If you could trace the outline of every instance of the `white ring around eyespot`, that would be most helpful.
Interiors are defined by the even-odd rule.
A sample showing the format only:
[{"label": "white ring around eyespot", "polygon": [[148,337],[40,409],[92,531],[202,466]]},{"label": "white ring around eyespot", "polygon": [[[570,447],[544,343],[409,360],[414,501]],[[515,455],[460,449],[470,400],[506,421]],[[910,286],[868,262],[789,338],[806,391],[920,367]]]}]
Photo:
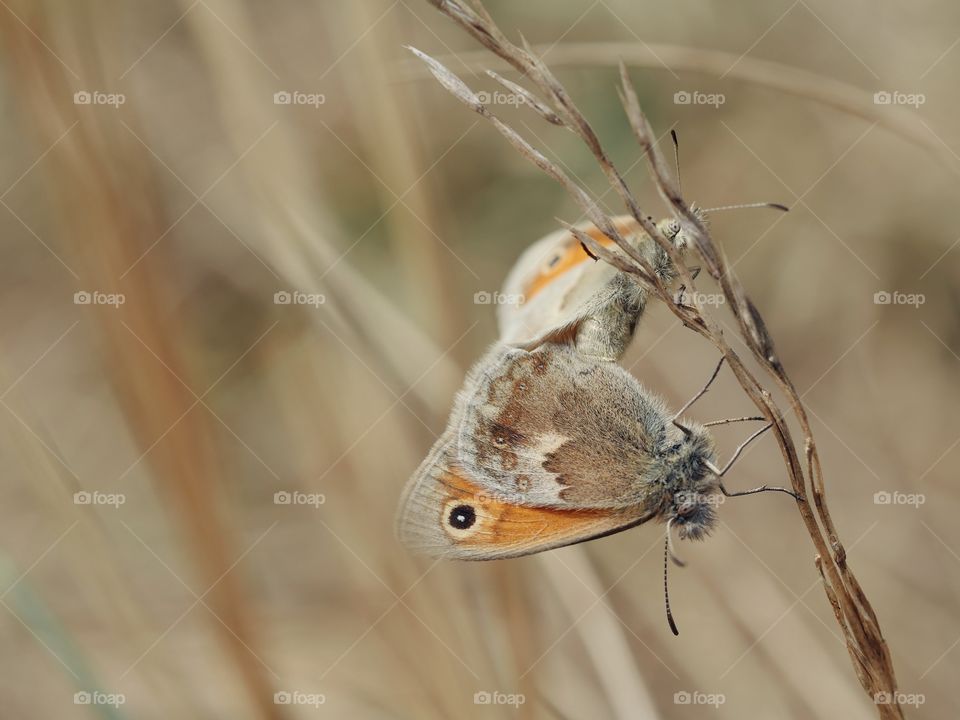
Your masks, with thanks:
[{"label": "white ring around eyespot", "polygon": [[[481,526],[483,517],[476,503],[469,501],[464,498],[450,498],[443,506],[441,514],[441,524],[445,533],[455,540],[464,540],[474,535]],[[454,527],[450,522],[451,512],[459,506],[465,506],[469,507],[474,511],[475,521],[470,527],[462,529]]]}]

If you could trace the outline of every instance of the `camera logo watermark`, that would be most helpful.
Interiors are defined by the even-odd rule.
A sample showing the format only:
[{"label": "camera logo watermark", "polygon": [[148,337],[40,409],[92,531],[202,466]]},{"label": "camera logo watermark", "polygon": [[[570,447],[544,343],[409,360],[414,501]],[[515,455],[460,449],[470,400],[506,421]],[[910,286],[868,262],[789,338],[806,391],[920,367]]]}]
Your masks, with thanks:
[{"label": "camera logo watermark", "polygon": [[906,93],[898,91],[879,91],[874,93],[873,98],[874,105],[904,105],[918,108],[926,102],[926,98],[924,94],[920,93]]},{"label": "camera logo watermark", "polygon": [[126,498],[124,494],[120,493],[106,493],[99,491],[79,491],[74,493],[73,498],[74,505],[111,506],[115,508],[125,504]]},{"label": "camera logo watermark", "polygon": [[910,706],[917,708],[921,705],[925,704],[925,695],[918,693],[905,693],[897,691],[896,693],[882,692],[875,693],[873,698],[876,705],[887,705],[896,704]]},{"label": "camera logo watermark", "polygon": [[325,295],[317,293],[307,293],[300,291],[288,291],[282,290],[274,293],[274,304],[279,305],[305,305],[314,307],[318,307],[326,302]]},{"label": "camera logo watermark", "polygon": [[475,94],[479,102],[485,105],[504,105],[517,107],[528,103],[527,98],[523,95],[519,93],[509,93],[501,91],[485,92],[487,91],[481,91]]},{"label": "camera logo watermark", "polygon": [[274,93],[273,98],[274,105],[290,105],[311,106],[317,109],[321,105],[325,104],[326,100],[325,95],[321,93],[308,93],[300,91],[279,91]]},{"label": "camera logo watermark", "polygon": [[898,291],[879,291],[874,294],[873,299],[874,304],[879,305],[905,305],[912,306],[916,309],[925,303],[926,299],[924,294],[918,293],[906,293]]},{"label": "camera logo watermark", "polygon": [[718,506],[725,503],[726,497],[720,493],[701,493],[691,491],[687,492],[679,492],[674,495],[675,504],[679,506],[692,506],[701,505]]},{"label": "camera logo watermark", "polygon": [[897,491],[892,492],[888,491],[877,491],[872,498],[875,505],[895,505],[900,506],[905,505],[917,508],[926,503],[926,496],[921,493],[905,493]]},{"label": "camera logo watermark", "polygon": [[122,93],[108,93],[100,91],[92,91],[82,90],[74,93],[73,98],[74,105],[105,105],[117,108],[126,102],[126,96]]},{"label": "camera logo watermark", "polygon": [[492,293],[485,291],[480,291],[474,294],[474,304],[481,305],[522,305],[525,301],[525,295],[517,293],[502,293],[498,291]]},{"label": "camera logo watermark", "polygon": [[116,707],[125,704],[126,700],[125,695],[121,693],[106,693],[99,691],[79,691],[73,694],[73,701],[75,705],[104,705]]},{"label": "camera logo watermark", "polygon": [[501,504],[515,502],[517,497],[493,491],[483,491],[474,495],[474,499],[477,504],[481,506],[484,506],[490,503]]},{"label": "camera logo watermark", "polygon": [[515,693],[511,694],[495,691],[479,691],[474,694],[473,699],[474,705],[508,705],[517,708],[521,705],[525,704],[526,699],[524,694]]},{"label": "camera logo watermark", "polygon": [[711,106],[718,108],[725,103],[725,95],[720,93],[706,93],[694,90],[690,91],[682,90],[675,93],[673,97],[673,101],[675,105],[686,105]]},{"label": "camera logo watermark", "polygon": [[74,293],[73,299],[74,305],[107,305],[116,308],[126,303],[125,295],[121,293],[106,293],[98,291],[78,291]]},{"label": "camera logo watermark", "polygon": [[300,691],[279,691],[274,693],[273,700],[275,705],[296,705],[311,706],[316,708],[326,703],[326,698],[324,694],[316,693],[308,693]]},{"label": "camera logo watermark", "polygon": [[682,291],[677,293],[674,300],[678,304],[694,304],[701,307],[708,306],[718,307],[726,304],[726,297],[721,293],[705,293],[697,291],[693,292]]},{"label": "camera logo watermark", "polygon": [[276,491],[274,495],[273,501],[275,505],[304,505],[319,508],[319,506],[325,504],[326,499],[324,494],[318,493],[308,493],[297,491]]},{"label": "camera logo watermark", "polygon": [[679,705],[708,705],[717,708],[726,702],[725,695],[717,693],[705,693],[697,691],[679,691],[674,693],[673,700],[674,704]]}]

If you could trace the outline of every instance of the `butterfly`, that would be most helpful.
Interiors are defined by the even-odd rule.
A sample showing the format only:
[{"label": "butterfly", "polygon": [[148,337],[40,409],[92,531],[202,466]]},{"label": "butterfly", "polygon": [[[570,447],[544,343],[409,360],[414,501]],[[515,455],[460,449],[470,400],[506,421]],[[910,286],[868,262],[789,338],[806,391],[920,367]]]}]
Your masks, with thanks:
[{"label": "butterfly", "polygon": [[[570,343],[582,354],[606,361],[618,361],[633,337],[637,323],[645,308],[648,291],[626,273],[605,262],[599,262],[571,231],[561,230],[550,234],[531,245],[520,257],[506,279],[502,296],[520,300],[498,304],[498,322],[501,342],[530,350],[548,342]],[[656,275],[668,286],[677,278],[677,272],[667,252],[643,230],[633,216],[619,216],[612,219],[614,227],[648,262]],[[687,249],[690,239],[676,219],[665,219],[657,223],[658,230],[681,252]],[[620,249],[591,222],[576,226],[602,246],[620,253]]]},{"label": "butterfly", "polygon": [[[670,530],[675,526],[681,539],[704,539],[716,524],[716,508],[722,498],[771,490],[792,491],[764,486],[731,494],[721,480],[745,446],[770,426],[749,436],[722,470],[717,466],[715,445],[706,425],[689,422],[669,413],[664,402],[616,363],[631,340],[646,304],[647,290],[627,274],[595,258],[571,231],[560,231],[546,236],[526,250],[506,279],[503,295],[523,298],[521,303],[498,304],[500,339],[467,374],[445,429],[405,487],[396,521],[397,538],[413,550],[447,559],[486,560],[522,556],[614,534],[653,520],[667,524],[664,558],[665,594],[667,558],[672,556]],[[617,231],[643,255],[656,275],[669,287],[679,275],[668,254],[631,216],[612,219]],[[677,220],[662,220],[657,229],[682,253],[690,241]],[[579,227],[603,247],[614,243],[591,224]],[[720,369],[720,363],[708,382],[681,412],[707,391]],[[677,632],[666,597],[669,625]]]}]

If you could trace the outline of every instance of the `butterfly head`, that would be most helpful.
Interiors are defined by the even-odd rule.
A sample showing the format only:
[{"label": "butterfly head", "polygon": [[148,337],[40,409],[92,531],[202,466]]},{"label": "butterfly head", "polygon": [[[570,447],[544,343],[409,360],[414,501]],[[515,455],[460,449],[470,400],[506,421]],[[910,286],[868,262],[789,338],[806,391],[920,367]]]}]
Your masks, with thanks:
[{"label": "butterfly head", "polygon": [[[679,250],[685,250],[691,245],[692,237],[688,231],[683,228],[679,220],[675,218],[666,218],[657,223],[658,228],[669,241]],[[705,212],[696,205],[691,205],[690,210],[702,223],[706,220]]]},{"label": "butterfly head", "polygon": [[663,517],[677,530],[681,539],[702,539],[709,534],[716,522],[716,507],[722,499],[719,489],[719,479],[711,467],[715,467],[713,441],[704,427],[693,426],[672,444],[666,452],[666,469],[664,481],[664,504]]}]

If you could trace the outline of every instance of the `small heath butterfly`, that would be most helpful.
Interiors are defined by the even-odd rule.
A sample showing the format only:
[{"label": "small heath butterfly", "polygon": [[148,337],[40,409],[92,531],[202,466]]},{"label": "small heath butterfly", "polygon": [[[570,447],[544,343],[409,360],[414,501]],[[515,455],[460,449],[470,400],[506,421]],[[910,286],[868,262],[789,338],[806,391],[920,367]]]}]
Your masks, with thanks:
[{"label": "small heath butterfly", "polygon": [[[550,234],[531,245],[520,257],[506,279],[503,291],[504,296],[520,298],[520,302],[499,304],[497,308],[501,342],[530,350],[545,342],[569,342],[583,355],[606,361],[616,361],[621,357],[632,337],[647,300],[647,291],[626,274],[607,263],[597,261],[570,231],[561,230]],[[635,219],[629,216],[612,218],[617,231],[643,255],[658,276],[669,285],[678,275],[666,251],[643,231]],[[669,219],[658,222],[658,228],[681,252],[687,248],[688,239],[676,220]],[[591,223],[577,226],[604,247],[617,251],[615,244]]]},{"label": "small heath butterfly", "polygon": [[[661,400],[616,363],[630,342],[647,301],[647,291],[624,272],[593,257],[572,232],[564,230],[547,235],[526,250],[506,278],[503,295],[522,298],[522,302],[497,305],[500,339],[470,371],[455,401],[447,427],[406,486],[396,521],[397,536],[409,548],[441,558],[475,560],[517,557],[606,536],[654,520],[667,523],[664,557],[664,589],[670,630],[677,634],[666,593],[666,568],[671,552],[670,529],[675,526],[681,539],[703,539],[716,524],[716,507],[723,498],[772,490],[793,494],[789,489],[763,487],[731,494],[721,480],[748,443],[770,426],[755,433],[740,445],[723,469],[718,468],[708,425],[763,418],[741,418],[703,425],[678,421]],[[612,219],[617,231],[643,255],[663,283],[671,285],[679,275],[667,252],[628,215]],[[677,220],[662,220],[656,226],[681,253],[690,243]],[[578,227],[603,246],[615,250],[613,242],[590,223]],[[720,363],[707,383],[682,412],[707,391],[720,369]]]},{"label": "small heath butterfly", "polygon": [[[531,352],[497,342],[470,371],[455,401],[448,425],[405,488],[396,522],[397,537],[411,549],[445,559],[480,560],[517,557],[614,534],[652,520],[667,522],[664,568],[665,580],[671,528],[675,526],[681,539],[703,539],[716,524],[716,507],[724,496],[744,495],[768,490],[791,491],[767,486],[731,494],[721,479],[746,445],[770,426],[758,431],[745,441],[722,470],[717,467],[713,441],[705,425],[676,420],[662,401],[619,365],[585,356],[570,344],[546,343]],[[667,600],[667,615],[672,631],[678,634]],[[721,365],[694,399],[703,396]]]}]

